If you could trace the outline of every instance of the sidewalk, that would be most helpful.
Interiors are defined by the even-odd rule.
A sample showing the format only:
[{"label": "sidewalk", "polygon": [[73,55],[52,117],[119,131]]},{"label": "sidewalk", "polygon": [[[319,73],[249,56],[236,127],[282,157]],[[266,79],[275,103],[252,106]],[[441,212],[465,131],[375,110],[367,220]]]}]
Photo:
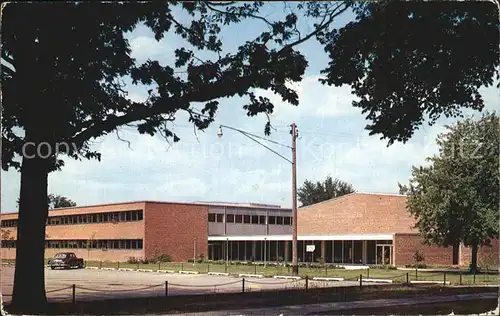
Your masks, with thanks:
[{"label": "sidewalk", "polygon": [[404,306],[422,304],[462,301],[484,299],[491,299],[498,298],[498,293],[477,293],[475,294],[470,294],[443,296],[426,296],[397,299],[385,299],[361,301],[326,303],[302,305],[285,306],[265,308],[261,308],[234,310],[218,311],[195,313],[185,313],[181,315],[215,316],[226,315],[236,316],[237,315],[280,315],[284,316],[293,315],[302,315],[340,310],[347,310],[363,308],[368,308],[388,306]]}]

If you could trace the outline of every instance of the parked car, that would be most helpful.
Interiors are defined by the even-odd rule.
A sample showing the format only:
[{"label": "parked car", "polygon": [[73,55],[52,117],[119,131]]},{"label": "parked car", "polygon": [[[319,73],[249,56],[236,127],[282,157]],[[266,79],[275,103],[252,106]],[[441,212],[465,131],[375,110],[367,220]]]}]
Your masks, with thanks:
[{"label": "parked car", "polygon": [[53,271],[56,268],[66,268],[64,269],[73,268],[83,268],[84,266],[84,261],[82,258],[78,258],[73,252],[64,252],[60,253],[57,253],[53,258],[49,260],[48,264]]}]

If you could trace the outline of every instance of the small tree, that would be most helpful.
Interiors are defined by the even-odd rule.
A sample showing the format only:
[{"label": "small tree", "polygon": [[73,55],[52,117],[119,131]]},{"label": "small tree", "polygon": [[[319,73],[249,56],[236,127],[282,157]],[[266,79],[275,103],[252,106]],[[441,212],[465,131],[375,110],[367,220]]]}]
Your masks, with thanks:
[{"label": "small tree", "polygon": [[425,257],[422,251],[420,250],[416,250],[413,256],[413,258],[415,263],[415,267],[418,268],[425,268]]}]

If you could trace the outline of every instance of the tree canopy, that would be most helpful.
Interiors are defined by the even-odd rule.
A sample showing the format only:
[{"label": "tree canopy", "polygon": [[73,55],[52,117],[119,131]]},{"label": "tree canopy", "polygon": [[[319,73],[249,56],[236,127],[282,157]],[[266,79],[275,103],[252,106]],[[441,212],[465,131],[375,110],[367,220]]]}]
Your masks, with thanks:
[{"label": "tree canopy", "polygon": [[499,214],[498,210],[500,186],[499,159],[499,117],[494,113],[486,113],[479,119],[468,118],[448,127],[447,132],[438,136],[439,154],[429,158],[430,166],[413,167],[409,188],[408,207],[417,220],[416,225],[427,242],[444,246],[456,245],[460,243],[472,247],[472,259],[471,266],[472,270],[477,270],[477,252],[479,246],[488,245],[492,238],[499,238]]},{"label": "tree canopy", "polygon": [[[21,171],[21,184],[13,304],[23,308],[22,313],[39,313],[46,302],[44,286],[43,259],[47,198],[48,173],[63,167],[62,154],[77,159],[100,159],[100,153],[93,150],[91,140],[112,133],[125,126],[136,128],[139,133],[163,135],[167,140],[179,141],[180,137],[172,132],[169,125],[180,112],[188,113],[190,123],[203,131],[215,120],[220,98],[241,97],[243,110],[250,116],[272,114],[274,106],[268,98],[256,96],[255,89],[271,90],[292,105],[299,105],[298,95],[288,84],[301,81],[308,66],[308,58],[300,50],[301,43],[317,39],[331,59],[323,71],[325,84],[336,85],[348,84],[361,99],[353,105],[363,108],[371,134],[378,134],[390,141],[406,141],[428,115],[431,123],[441,115],[457,115],[460,108],[481,109],[484,105],[477,88],[491,83],[498,72],[498,9],[493,3],[356,2],[348,0],[340,2],[300,2],[293,5],[286,3],[284,13],[273,21],[263,13],[266,2],[151,2],[141,3],[111,2],[11,3],[2,5],[2,167],[5,171],[12,167]],[[170,33],[183,41],[175,50],[175,61],[167,65],[151,59],[142,63],[132,58],[130,44],[124,35],[142,24],[149,28],[158,41]],[[256,37],[241,33],[246,42],[233,50],[226,49],[221,35],[223,30],[238,32],[238,23],[249,19],[263,28]],[[131,78],[133,84],[147,86],[149,96],[145,102],[132,101],[127,94],[123,78]],[[356,13],[355,19],[340,29],[333,28],[335,18],[351,9]],[[270,134],[272,124],[269,120],[263,130]],[[213,58],[200,58],[201,52]],[[310,26],[307,30],[300,28],[304,23]],[[28,296],[32,304],[25,304]]]},{"label": "tree canopy", "polygon": [[340,180],[336,178],[334,180],[331,176],[327,176],[327,178],[322,182],[318,181],[315,183],[306,179],[301,187],[297,191],[297,195],[298,199],[302,206],[306,206],[321,202],[332,198],[339,197],[343,195],[351,193],[355,191],[352,185],[346,182]]}]

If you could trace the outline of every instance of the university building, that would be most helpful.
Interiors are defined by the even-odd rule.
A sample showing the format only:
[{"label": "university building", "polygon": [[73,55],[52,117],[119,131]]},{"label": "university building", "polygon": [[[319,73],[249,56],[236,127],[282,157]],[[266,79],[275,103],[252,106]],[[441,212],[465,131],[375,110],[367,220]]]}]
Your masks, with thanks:
[{"label": "university building", "polygon": [[[180,203],[168,202],[142,201],[58,209],[49,211],[46,232],[46,258],[52,257],[56,252],[70,251],[87,260],[124,261],[131,257],[140,258],[150,258],[156,255],[168,254],[176,261],[186,261],[195,257],[213,260],[270,262],[292,262],[292,211],[277,205],[210,202]],[[343,265],[365,265],[382,264],[400,266],[413,263],[416,250],[422,251],[427,265],[469,265],[471,250],[462,246],[445,248],[424,245],[418,231],[413,228],[415,221],[406,210],[406,197],[402,195],[354,193],[298,209],[298,262],[312,262],[323,261]],[[15,241],[17,221],[17,213],[2,213],[1,217],[2,241],[1,255],[5,259],[13,259],[15,255]],[[481,247],[479,258],[492,258],[498,265],[498,243],[495,239],[492,247]]]}]

